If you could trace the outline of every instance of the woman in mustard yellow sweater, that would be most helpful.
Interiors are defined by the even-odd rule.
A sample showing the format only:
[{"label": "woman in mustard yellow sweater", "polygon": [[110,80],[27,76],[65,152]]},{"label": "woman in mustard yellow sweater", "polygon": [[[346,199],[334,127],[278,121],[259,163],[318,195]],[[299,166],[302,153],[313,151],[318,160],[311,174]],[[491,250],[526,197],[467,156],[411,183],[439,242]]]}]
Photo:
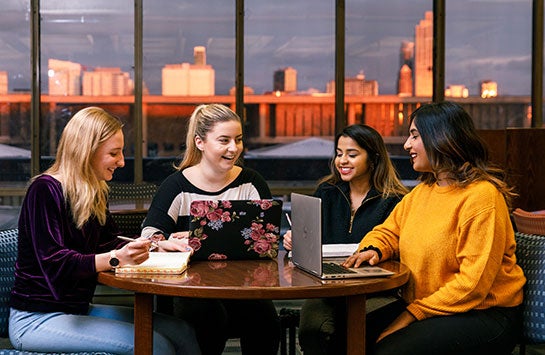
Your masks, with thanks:
[{"label": "woman in mustard yellow sweater", "polygon": [[441,102],[422,106],[411,114],[409,137],[403,147],[409,152],[414,169],[421,173],[421,183],[402,199],[382,225],[377,226],[362,239],[359,246],[360,251],[346,260],[345,266],[358,266],[366,261],[373,265],[383,260],[398,259],[410,269],[411,276],[403,294],[403,300],[384,310],[380,319],[368,323],[368,344],[374,354],[510,354],[516,344],[521,324],[520,306],[523,296],[522,290],[525,280],[522,269],[516,264],[514,233],[509,216],[509,204],[514,194],[504,181],[503,172],[490,164],[486,147],[477,134],[470,116],[457,103]]}]

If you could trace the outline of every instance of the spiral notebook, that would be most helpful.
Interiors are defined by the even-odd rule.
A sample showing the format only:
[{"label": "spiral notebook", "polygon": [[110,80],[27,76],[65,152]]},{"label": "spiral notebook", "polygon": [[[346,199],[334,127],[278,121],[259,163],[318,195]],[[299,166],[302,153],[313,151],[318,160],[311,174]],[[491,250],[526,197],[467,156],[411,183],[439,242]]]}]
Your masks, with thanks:
[{"label": "spiral notebook", "polygon": [[276,258],[278,254],[282,208],[282,201],[273,199],[263,199],[259,200],[198,200],[191,203],[190,213],[189,244],[194,250],[191,260],[241,260],[271,258]]},{"label": "spiral notebook", "polygon": [[151,252],[148,259],[142,263],[137,265],[123,265],[125,266],[115,268],[116,274],[136,274],[140,273],[151,274],[182,274],[187,269],[191,254],[190,252]]}]

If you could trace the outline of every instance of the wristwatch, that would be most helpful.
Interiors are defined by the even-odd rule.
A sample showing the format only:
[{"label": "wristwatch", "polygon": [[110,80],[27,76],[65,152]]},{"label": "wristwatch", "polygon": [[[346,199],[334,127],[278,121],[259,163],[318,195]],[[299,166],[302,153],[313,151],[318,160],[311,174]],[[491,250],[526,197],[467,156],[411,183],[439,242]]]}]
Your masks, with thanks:
[{"label": "wristwatch", "polygon": [[110,256],[109,263],[112,268],[119,266],[119,260],[116,256],[116,254],[115,250],[111,250],[110,252]]}]

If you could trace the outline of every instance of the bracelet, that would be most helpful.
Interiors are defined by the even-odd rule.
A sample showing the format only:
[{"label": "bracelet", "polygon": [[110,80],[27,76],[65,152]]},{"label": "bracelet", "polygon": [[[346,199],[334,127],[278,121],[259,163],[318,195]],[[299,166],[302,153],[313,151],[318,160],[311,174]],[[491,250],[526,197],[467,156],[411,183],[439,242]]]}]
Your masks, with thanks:
[{"label": "bracelet", "polygon": [[382,259],[382,253],[379,248],[372,246],[374,245],[370,245],[366,247],[365,247],[358,252],[363,252],[368,250],[372,250],[376,252],[378,254],[379,260]]}]

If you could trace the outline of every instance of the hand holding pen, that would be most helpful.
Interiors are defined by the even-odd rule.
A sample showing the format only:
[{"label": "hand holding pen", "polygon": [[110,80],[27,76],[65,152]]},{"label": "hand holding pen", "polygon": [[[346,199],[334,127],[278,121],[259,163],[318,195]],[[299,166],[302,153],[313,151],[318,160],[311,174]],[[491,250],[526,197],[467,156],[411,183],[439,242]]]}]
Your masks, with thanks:
[{"label": "hand holding pen", "polygon": [[[137,241],[140,240],[151,240],[150,238],[141,239],[137,239],[129,237],[119,235],[117,238],[131,242]],[[159,248],[159,246],[157,242],[152,240],[151,242],[149,250],[150,252],[155,250]]]},{"label": "hand holding pen", "polygon": [[[188,251],[193,252],[193,250],[188,244],[188,238],[170,238],[167,240],[162,241],[161,245],[156,241],[150,238],[147,238],[152,240],[151,242],[151,246],[149,250],[150,252],[156,250],[161,249],[161,251],[179,251],[184,252]],[[119,240],[120,239],[131,241],[138,241],[144,239],[136,239],[128,237],[122,236],[118,236]]]}]

